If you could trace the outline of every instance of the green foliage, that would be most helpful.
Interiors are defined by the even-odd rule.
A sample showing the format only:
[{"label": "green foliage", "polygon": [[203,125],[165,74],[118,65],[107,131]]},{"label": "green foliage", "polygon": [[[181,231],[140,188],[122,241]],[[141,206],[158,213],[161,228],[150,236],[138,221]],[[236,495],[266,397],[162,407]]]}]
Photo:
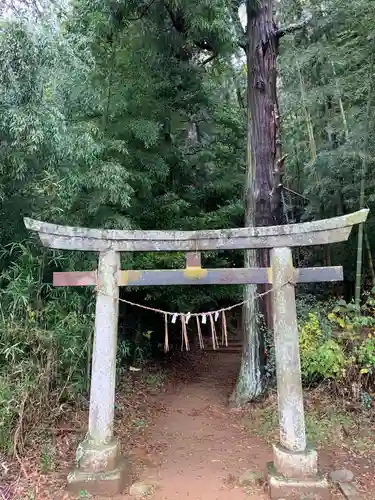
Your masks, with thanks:
[{"label": "green foliage", "polygon": [[150,360],[152,353],[152,331],[145,332],[136,332],[134,338],[121,340],[118,344],[117,355],[117,367],[120,373],[123,373],[127,366],[141,367],[145,366],[146,362]]},{"label": "green foliage", "polygon": [[367,300],[359,312],[352,302],[348,304],[341,300],[338,304],[328,316],[331,322],[339,328],[341,340],[346,342],[350,347],[354,358],[360,369],[360,373],[373,375],[375,367],[375,342],[374,338],[375,328],[375,298],[374,300],[375,289],[373,289],[367,296]]},{"label": "green foliage", "polygon": [[306,364],[306,375],[312,377],[320,375],[323,378],[339,378],[343,372],[346,364],[346,360],[341,346],[335,341],[331,339],[326,341],[323,345],[319,346],[315,356],[311,356],[309,360]]},{"label": "green foliage", "polygon": [[309,444],[315,447],[320,445],[326,442],[330,439],[337,440],[338,429],[347,428],[354,428],[356,423],[355,420],[351,414],[346,412],[339,408],[332,407],[330,408],[318,411],[311,411],[306,414],[306,430]]},{"label": "green foliage", "polygon": [[[314,0],[292,2],[285,0],[280,3],[279,14],[280,22],[286,25],[298,20],[303,12],[312,14],[313,21],[307,28],[285,37],[281,40],[279,64],[282,87],[280,98],[282,122],[283,151],[289,154],[287,171],[289,187],[306,198],[292,195],[288,198],[290,220],[317,219],[348,213],[359,208],[361,170],[364,157],[367,125],[370,131],[368,143],[368,170],[365,182],[365,202],[372,212],[374,208],[375,150],[373,127],[375,116],[374,95],[371,96],[369,119],[366,111],[371,72],[371,60],[373,29],[375,18],[373,6],[368,1],[330,0],[323,6]],[[355,281],[356,238],[351,238],[349,242],[338,246],[329,256],[330,261],[344,266],[346,280]],[[371,249],[375,244],[374,219],[370,218],[366,225]],[[325,264],[326,258],[314,251],[308,253],[306,261]],[[368,251],[363,255],[364,273],[369,271]]]},{"label": "green foliage", "polygon": [[87,491],[85,490],[80,490],[79,493],[79,498],[87,498],[85,499],[91,498],[92,495]]},{"label": "green foliage", "polygon": [[155,373],[150,373],[146,374],[145,379],[146,385],[154,389],[159,389],[164,385],[166,381],[166,377],[164,372],[160,371],[159,371]]},{"label": "green foliage", "polygon": [[342,348],[334,339],[326,339],[322,330],[317,316],[313,313],[309,313],[308,320],[301,325],[299,335],[301,362],[302,373],[306,381],[314,381],[318,379],[329,378],[337,378],[343,375],[346,363],[346,359]]},{"label": "green foliage", "polygon": [[55,259],[42,254],[32,246],[12,245],[2,252],[3,259],[8,260],[10,256],[15,261],[0,276],[2,283],[0,321],[0,417],[1,424],[0,441],[0,450],[7,451],[20,443],[13,443],[12,436],[14,429],[21,424],[25,432],[35,423],[35,419],[43,419],[47,408],[53,413],[61,411],[62,405],[74,402],[79,394],[85,394],[88,373],[87,358],[93,325],[92,300],[87,300],[73,292],[61,292],[43,284],[44,276],[49,266],[54,264]]},{"label": "green foliage", "polygon": [[55,466],[54,459],[55,461],[56,450],[52,443],[44,443],[42,447],[41,454],[41,461],[40,468],[42,473],[46,473],[50,472],[54,470]]},{"label": "green foliage", "polygon": [[[27,235],[30,245],[23,243],[26,233],[22,219],[25,215],[57,223],[107,228],[180,229],[220,228],[242,225],[243,206],[241,192],[244,173],[244,116],[237,100],[232,66],[227,56],[233,49],[225,2],[198,2],[195,9],[182,1],[188,20],[186,33],[176,34],[166,9],[156,2],[138,21],[131,22],[126,19],[138,17],[139,2],[110,3],[85,0],[72,4],[67,11],[65,4],[43,5],[42,13],[28,5],[2,20],[0,35],[0,62],[3,70],[0,76],[0,215],[3,222],[0,232],[0,245],[12,244],[2,250],[0,264],[1,295],[0,346],[0,448],[13,448],[12,437],[21,420],[23,430],[45,414],[58,416],[63,404],[74,404],[88,391],[93,325],[93,294],[88,290],[54,289],[50,286],[52,270],[84,270],[96,268],[96,256],[55,252],[46,253]],[[236,299],[241,290],[222,287],[178,290],[159,287],[155,289],[126,290],[139,301],[170,309],[205,308]],[[141,365],[149,358],[154,337],[143,336],[150,326],[145,324],[133,338],[123,338],[118,351],[118,366]],[[126,268],[182,267],[185,261],[181,255],[126,255]],[[208,33],[219,54],[215,62],[206,66],[201,65],[202,49],[194,45],[194,40],[207,40]],[[204,257],[210,265],[231,265],[241,258],[234,253],[229,256],[213,252]]]},{"label": "green foliage", "polygon": [[362,367],[360,372],[363,374],[369,373],[370,375],[374,373],[375,367],[375,340],[372,334],[368,334],[368,338],[359,345],[356,352],[356,356]]},{"label": "green foliage", "polygon": [[[323,403],[321,408],[318,401],[317,407],[313,404],[309,405],[305,414],[306,420],[306,432],[309,445],[316,447],[322,445],[329,439],[339,446],[342,446],[342,436],[341,429],[344,428],[348,430],[350,444],[351,448],[359,450],[363,443],[358,438],[358,417],[351,413],[343,411],[342,407],[335,407],[333,399]],[[270,443],[275,442],[279,433],[279,424],[277,408],[271,407],[264,408],[253,408],[251,419],[246,419],[244,423],[249,429],[252,434],[258,434]],[[363,419],[361,430],[365,431],[371,426],[370,422],[365,418]]]},{"label": "green foliage", "polygon": [[372,316],[361,314],[360,313],[353,303],[347,303],[341,299],[331,312],[328,316],[328,319],[339,328],[342,330],[343,335],[349,335],[349,338],[353,339],[357,337],[361,329],[370,326],[375,323]]},{"label": "green foliage", "polygon": [[373,403],[373,399],[369,393],[367,392],[361,392],[360,399],[361,406],[366,410],[370,410],[372,409],[374,405]]},{"label": "green foliage", "polygon": [[299,337],[302,373],[305,384],[315,383],[329,379],[335,382],[338,390],[344,394],[350,393],[364,409],[372,409],[372,396],[374,389],[375,359],[375,318],[374,297],[375,289],[367,295],[367,299],[359,312],[353,304],[340,300],[333,305],[309,300],[298,309],[302,313],[299,324]]}]

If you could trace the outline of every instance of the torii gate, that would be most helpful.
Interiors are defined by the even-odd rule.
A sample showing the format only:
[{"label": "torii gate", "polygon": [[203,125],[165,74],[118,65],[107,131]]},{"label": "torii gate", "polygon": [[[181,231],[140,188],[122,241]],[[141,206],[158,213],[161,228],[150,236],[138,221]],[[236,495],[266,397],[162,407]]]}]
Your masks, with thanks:
[{"label": "torii gate", "polygon": [[[354,225],[362,223],[367,219],[368,210],[361,210],[348,215],[319,221],[280,226],[200,231],[132,231],[91,229],[56,225],[25,218],[25,224],[28,229],[38,232],[43,245],[48,248],[99,252],[98,271],[54,273],[54,286],[81,286],[98,285],[90,397],[88,437],[77,448],[77,468],[68,475],[68,487],[75,491],[86,490],[93,494],[110,495],[121,493],[128,483],[129,471],[127,462],[118,454],[118,443],[113,437],[119,286],[235,284],[273,284],[273,313],[280,436],[280,442],[274,446],[274,463],[269,465],[268,482],[271,499],[296,498],[313,494],[316,500],[330,498],[328,482],[318,474],[316,451],[307,448],[304,415],[294,283],[338,281],[343,279],[342,267],[320,267],[295,269],[293,265],[291,247],[329,244],[347,240]],[[208,250],[250,249],[271,248],[271,268],[202,269],[200,262],[200,252]],[[186,270],[120,271],[120,252],[137,252],[141,251],[183,251],[187,253]]]}]

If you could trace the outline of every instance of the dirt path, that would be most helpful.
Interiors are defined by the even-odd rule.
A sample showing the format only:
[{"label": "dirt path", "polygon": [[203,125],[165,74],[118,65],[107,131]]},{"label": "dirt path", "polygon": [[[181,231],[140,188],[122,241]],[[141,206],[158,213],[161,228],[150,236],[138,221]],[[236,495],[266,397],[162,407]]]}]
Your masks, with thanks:
[{"label": "dirt path", "polygon": [[[231,411],[227,405],[228,397],[233,388],[240,359],[239,353],[218,353],[201,352],[193,354],[185,353],[181,358],[167,363],[168,383],[161,388],[155,381],[152,371],[144,374],[146,379],[129,378],[117,395],[116,431],[125,453],[130,451],[134,478],[157,485],[151,500],[174,500],[187,498],[194,500],[269,500],[259,484],[247,488],[239,487],[238,480],[245,471],[264,473],[267,462],[272,459],[272,443],[278,439],[278,430],[271,417],[276,409],[275,397],[271,394],[263,404],[251,406],[239,412]],[[14,500],[77,500],[77,496],[66,492],[66,476],[72,467],[76,446],[83,438],[87,423],[87,410],[81,409],[74,417],[70,415],[66,424],[71,428],[82,428],[82,432],[65,432],[63,426],[58,434],[52,434],[47,442],[49,447],[43,447],[45,440],[28,449],[28,454],[22,458],[27,474],[26,478],[19,474],[19,464],[15,461],[9,464],[8,484],[12,486]],[[363,439],[354,439],[359,432],[361,424],[355,422],[343,432],[343,422],[332,413],[332,422],[327,422],[326,408],[335,403],[319,392],[305,395],[305,403],[314,419],[310,422],[320,422],[317,404],[323,405],[323,421],[320,429],[326,437],[319,445],[320,470],[324,473],[346,467],[354,472],[357,486],[362,495],[360,500],[374,500],[374,454],[371,447],[362,453],[356,444],[364,444]],[[135,500],[129,495],[120,495],[112,500]],[[367,440],[374,441],[372,430],[370,435],[364,434]],[[334,494],[333,498],[342,500],[343,496]],[[42,465],[49,465],[48,471],[43,471]]]},{"label": "dirt path", "polygon": [[204,356],[197,361],[197,366],[189,367],[189,383],[180,382],[174,390],[162,396],[162,403],[166,411],[157,418],[151,432],[151,448],[159,451],[152,456],[148,467],[140,473],[140,479],[146,481],[155,481],[158,485],[153,500],[168,500],[188,498],[195,500],[227,500],[229,491],[232,500],[262,500],[267,498],[261,486],[256,486],[246,492],[237,485],[238,478],[247,470],[263,472],[265,465],[271,458],[271,452],[265,451],[264,446],[256,437],[252,438],[241,428],[238,415],[227,407],[227,401],[237,373],[239,359],[236,355],[212,353]]}]

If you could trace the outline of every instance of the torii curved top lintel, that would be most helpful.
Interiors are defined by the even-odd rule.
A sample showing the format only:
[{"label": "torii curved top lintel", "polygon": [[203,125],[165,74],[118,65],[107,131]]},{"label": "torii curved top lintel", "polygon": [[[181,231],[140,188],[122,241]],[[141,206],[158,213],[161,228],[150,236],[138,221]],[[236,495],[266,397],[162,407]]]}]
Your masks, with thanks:
[{"label": "torii curved top lintel", "polygon": [[326,244],[347,240],[353,226],[364,222],[367,218],[369,210],[365,209],[353,213],[333,218],[296,224],[262,227],[251,227],[216,230],[186,231],[153,231],[131,230],[111,230],[86,228],[56,225],[28,218],[23,219],[28,229],[38,232],[43,245],[49,248],[90,251],[105,251],[111,249],[117,251],[185,251],[227,250],[240,249],[308,246]]}]

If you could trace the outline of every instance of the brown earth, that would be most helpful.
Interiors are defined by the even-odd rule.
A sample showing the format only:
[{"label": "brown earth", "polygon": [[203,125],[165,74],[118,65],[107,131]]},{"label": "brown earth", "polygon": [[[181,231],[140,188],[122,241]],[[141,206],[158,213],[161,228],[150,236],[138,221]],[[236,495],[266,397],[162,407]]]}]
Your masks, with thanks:
[{"label": "brown earth", "polygon": [[228,397],[237,373],[238,365],[231,355],[210,353],[210,356],[201,356],[196,366],[190,368],[193,378],[188,382],[179,382],[174,390],[166,394],[162,399],[166,412],[156,418],[150,437],[152,442],[157,442],[161,451],[152,455],[153,467],[146,467],[140,474],[141,479],[155,481],[158,485],[153,498],[157,500],[172,500],[186,498],[197,500],[226,500],[230,491],[230,498],[234,500],[266,499],[262,486],[254,486],[246,491],[237,485],[238,478],[247,470],[265,472],[267,462],[271,457],[270,450],[266,449],[260,440],[254,437],[250,438],[241,423],[237,413],[229,410],[227,405]]},{"label": "brown earth", "polygon": [[[263,424],[257,420],[258,404],[241,411],[229,409],[227,402],[238,372],[239,354],[235,353],[202,352],[194,354],[186,354],[169,367],[170,380],[163,388],[151,389],[149,375],[133,374],[125,383],[117,398],[116,430],[124,450],[130,451],[134,480],[151,481],[156,488],[152,496],[153,500],[174,500],[188,498],[192,500],[246,500],[263,500],[267,498],[262,485],[257,483],[246,488],[238,486],[239,479],[246,470],[265,473],[266,463],[272,459],[271,444],[276,436],[258,432]],[[18,463],[5,464],[8,469],[5,478],[11,490],[0,499],[35,500],[60,500],[77,498],[68,495],[64,490],[66,475],[73,463],[75,446],[83,436],[88,412],[83,411],[74,417],[70,414],[65,423],[55,429],[51,428],[42,448],[36,444],[21,458],[23,472],[15,477],[15,472],[20,469]],[[333,469],[347,467],[355,473],[362,500],[375,500],[375,481],[373,470],[372,453],[355,454],[344,441],[338,446],[328,439],[319,453],[322,471],[326,473]],[[271,397],[260,406],[275,406],[275,398]],[[130,500],[129,492],[112,500]],[[150,374],[151,380],[155,380],[156,374]],[[334,493],[334,498],[342,498]],[[46,451],[45,442],[49,444]]]}]

